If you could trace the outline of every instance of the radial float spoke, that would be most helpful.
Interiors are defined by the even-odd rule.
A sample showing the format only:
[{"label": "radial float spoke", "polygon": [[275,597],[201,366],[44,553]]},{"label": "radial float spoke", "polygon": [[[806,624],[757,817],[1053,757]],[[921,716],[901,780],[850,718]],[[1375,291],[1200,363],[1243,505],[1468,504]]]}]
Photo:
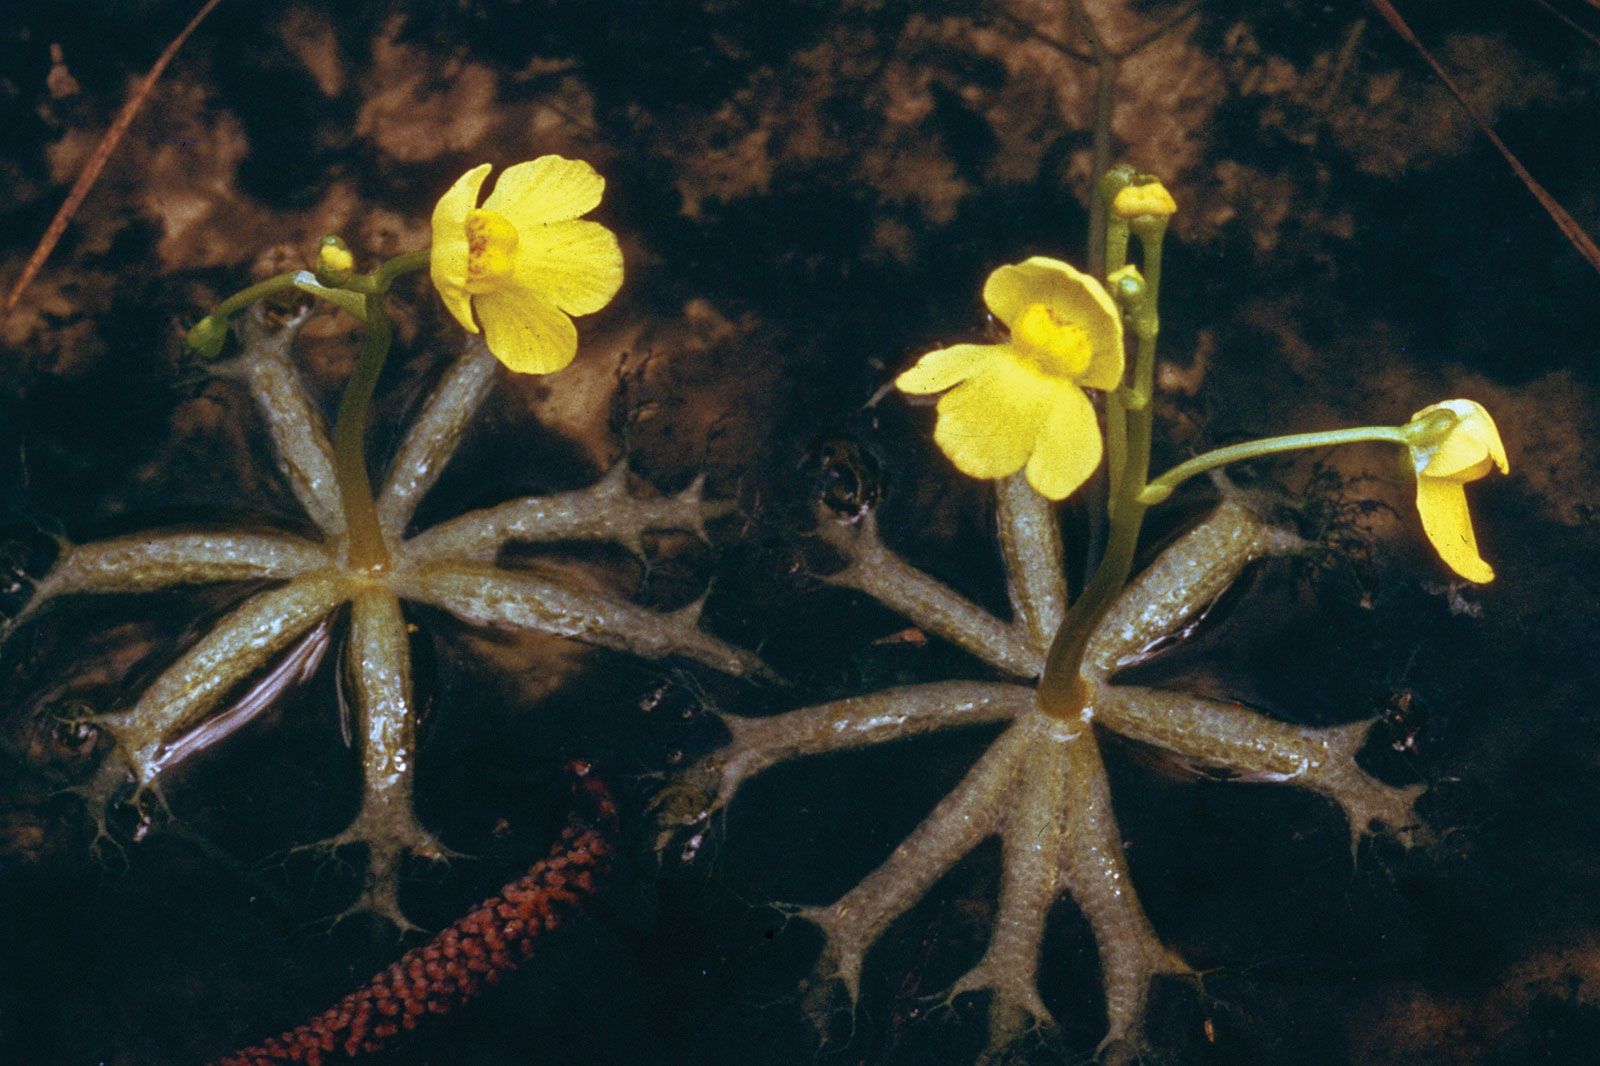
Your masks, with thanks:
[{"label": "radial float spoke", "polygon": [[1109,729],[1205,765],[1231,772],[1248,780],[1293,783],[1322,792],[1340,803],[1350,820],[1353,846],[1376,822],[1401,831],[1415,823],[1412,805],[1422,786],[1394,788],[1362,772],[1354,760],[1372,723],[1364,721],[1322,730],[1283,722],[1235,704],[1145,687],[1101,685],[1095,708],[1096,719]]},{"label": "radial float spoke", "polygon": [[1031,732],[1016,724],[993,743],[956,788],[950,792],[881,865],[832,905],[805,909],[801,914],[823,930],[828,944],[818,970],[843,982],[853,1001],[858,994],[864,954],[895,918],[914,905],[944,873],[987,837],[999,832],[1012,802],[1019,767]]},{"label": "radial float spoke", "polygon": [[529,573],[507,571],[483,564],[438,562],[395,576],[394,587],[405,598],[442,608],[467,624],[546,633],[657,659],[677,654],[736,676],[766,672],[759,658],[699,630],[700,602],[671,613],[658,613],[590,591],[581,591]]},{"label": "radial float spoke", "polygon": [[1099,954],[1108,1016],[1108,1032],[1103,1045],[1126,1038],[1137,1029],[1151,978],[1160,973],[1187,973],[1188,967],[1162,944],[1144,913],[1131,882],[1122,843],[1122,834],[1112,809],[1109,786],[1093,730],[1085,729],[1060,746],[1061,803],[1067,815],[1060,854],[1063,883],[1093,929]]},{"label": "radial float spoke", "polygon": [[1086,728],[1082,723],[1064,723],[1035,714],[1015,728],[1031,733],[1016,783],[1015,804],[1003,830],[1002,877],[999,901],[988,948],[979,963],[953,985],[949,996],[989,989],[991,1047],[1005,1046],[1029,1028],[1052,1024],[1052,1019],[1039,994],[1036,981],[1040,950],[1051,906],[1063,887],[1060,876],[1063,844],[1072,813],[1068,805],[1068,761],[1057,756],[1059,747]]},{"label": "radial float spoke", "polygon": [[1043,645],[1033,645],[1024,628],[1002,622],[940,582],[906,563],[882,544],[872,512],[863,514],[857,528],[849,529],[826,518],[820,527],[826,538],[848,556],[847,568],[827,577],[829,583],[861,591],[926,630],[938,635],[1018,679],[1037,677],[1043,665]]},{"label": "radial float spoke", "polygon": [[760,718],[725,716],[723,721],[733,736],[729,744],[710,756],[719,779],[715,806],[727,805],[744,782],[774,765],[792,759],[858,748],[941,730],[1010,720],[1034,707],[1036,695],[1031,687],[980,682],[943,682],[894,688]]},{"label": "radial float spoke", "polygon": [[412,697],[408,631],[397,598],[385,588],[369,587],[353,596],[349,642],[349,676],[356,708],[355,737],[363,772],[363,796],[360,811],[351,826],[324,845],[364,844],[368,850],[366,884],[358,907],[373,910],[404,928],[410,928],[399,906],[398,889],[401,861],[407,853],[440,860],[449,853],[416,819],[412,802],[415,767],[415,705]]},{"label": "radial float spoke", "polygon": [[46,577],[40,581],[30,602],[8,625],[15,627],[51,600],[67,595],[147,592],[185,585],[236,581],[288,579],[329,565],[326,549],[303,539],[281,534],[217,533],[147,533],[67,547]]},{"label": "radial float spoke", "polygon": [[586,540],[616,543],[639,555],[643,553],[643,534],[650,529],[677,529],[703,533],[702,480],[697,480],[688,490],[675,496],[636,498],[627,492],[627,464],[619,463],[591,488],[552,495],[529,497],[468,513],[424,531],[406,543],[404,552],[415,564],[445,558],[492,563],[500,549],[510,542],[534,543],[564,540]]},{"label": "radial float spoke", "polygon": [[1168,548],[1123,591],[1090,640],[1085,657],[1085,672],[1104,676],[1178,630],[1187,621],[1197,616],[1235,580],[1244,567],[1259,557],[1296,552],[1304,543],[1292,532],[1267,525],[1242,504],[1225,500],[1203,521]]},{"label": "radial float spoke", "polygon": [[997,525],[1015,622],[1023,627],[1037,647],[1049,647],[1066,610],[1067,590],[1060,526],[1051,503],[1030,486],[1020,472],[996,483]]},{"label": "radial float spoke", "polygon": [[266,665],[269,660],[334,609],[346,596],[346,583],[340,575],[326,570],[299,576],[283,587],[258,593],[224,618],[216,627],[168,668],[146,689],[132,708],[97,719],[116,737],[120,752],[132,768],[141,787],[150,783],[167,766],[168,744],[202,720],[235,686]]},{"label": "radial float spoke", "polygon": [[423,496],[430,490],[457,449],[475,414],[497,379],[498,361],[489,353],[480,336],[468,339],[465,350],[442,378],[409,429],[393,462],[377,505],[380,526],[392,541],[401,539]]},{"label": "radial float spoke", "polygon": [[272,331],[250,314],[240,317],[240,331],[246,351],[232,367],[247,384],[265,420],[273,443],[276,462],[308,516],[330,538],[344,535],[345,521],[329,437],[322,415],[307,394],[292,361],[291,348],[299,323]]}]

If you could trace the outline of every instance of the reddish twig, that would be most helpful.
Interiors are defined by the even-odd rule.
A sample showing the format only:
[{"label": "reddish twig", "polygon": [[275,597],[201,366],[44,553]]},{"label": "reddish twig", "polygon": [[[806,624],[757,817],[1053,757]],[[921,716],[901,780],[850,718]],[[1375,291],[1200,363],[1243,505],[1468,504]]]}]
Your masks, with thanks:
[{"label": "reddish twig", "polygon": [[[1600,271],[1600,248],[1551,194],[1538,182],[1494,131],[1487,120],[1417,37],[1389,0],[1371,0],[1372,4],[1395,31],[1414,48],[1429,65],[1435,74],[1455,98],[1461,108],[1496,148],[1519,178],[1539,202],[1568,240],[1596,271]],[[1599,8],[1600,0],[1590,0]]]},{"label": "reddish twig", "polygon": [[581,801],[552,851],[521,877],[423,945],[412,950],[327,1011],[295,1029],[215,1061],[211,1066],[278,1066],[287,1062],[314,1066],[376,1052],[392,1044],[401,1032],[415,1028],[425,1014],[446,1014],[472,1000],[532,956],[537,938],[557,927],[590,897],[613,860],[617,815],[613,797],[587,763],[574,762],[569,768],[575,773]]},{"label": "reddish twig", "polygon": [[51,253],[163,73],[187,39],[221,0],[208,0],[169,44],[135,88],[87,161],[67,197],[55,215],[6,298],[4,310],[8,313],[12,311]]}]

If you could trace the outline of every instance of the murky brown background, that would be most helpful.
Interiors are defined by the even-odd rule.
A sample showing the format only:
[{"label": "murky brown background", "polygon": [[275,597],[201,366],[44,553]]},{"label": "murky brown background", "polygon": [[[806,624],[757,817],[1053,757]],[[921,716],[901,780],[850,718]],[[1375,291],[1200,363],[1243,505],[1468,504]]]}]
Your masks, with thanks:
[{"label": "murky brown background", "polygon": [[[973,676],[981,667],[948,647],[891,639],[905,623],[814,578],[829,561],[805,533],[816,494],[882,493],[885,533],[909,558],[998,610],[1004,603],[981,486],[953,479],[927,439],[929,412],[874,393],[920,350],[981,333],[980,282],[994,266],[1039,252],[1082,260],[1093,82],[1060,4],[685,0],[322,4],[225,0],[181,52],[18,311],[0,322],[0,506],[7,579],[49,562],[49,533],[81,540],[186,520],[296,525],[248,397],[179,353],[182,328],[252,278],[303,264],[323,232],[343,233],[365,262],[423,245],[432,201],[466,167],[557,152],[592,160],[610,183],[599,217],[622,236],[630,276],[618,302],[581,324],[585,352],[558,377],[504,382],[420,520],[517,495],[584,484],[625,453],[647,484],[674,491],[702,470],[739,508],[704,549],[663,539],[645,568],[619,555],[560,553],[559,566],[671,607],[715,582],[706,622],[794,679],[783,693],[550,641],[482,639],[424,612],[422,816],[473,859],[415,872],[410,905],[437,927],[542,851],[560,812],[560,760],[588,754],[626,791],[636,860],[591,921],[563,933],[522,977],[385,1060],[396,1063],[963,1063],[982,1042],[978,1005],[937,1013],[925,1001],[975,957],[994,903],[996,853],[982,848],[891,933],[869,962],[862,1015],[821,1051],[797,1001],[819,939],[768,904],[830,900],[873,866],[959,775],[984,738],[959,736],[776,771],[753,786],[691,864],[651,865],[646,804],[659,772],[717,742],[707,709],[771,710],[913,679]],[[1471,489],[1493,586],[1456,586],[1420,544],[1406,476],[1383,451],[1353,450],[1252,475],[1316,493],[1312,523],[1344,531],[1324,565],[1268,568],[1222,622],[1157,667],[1164,677],[1319,724],[1385,712],[1370,763],[1389,779],[1430,782],[1420,808],[1436,839],[1409,854],[1380,841],[1350,871],[1342,822],[1327,803],[1289,790],[1201,781],[1126,748],[1113,753],[1113,777],[1135,877],[1155,926],[1206,978],[1158,986],[1150,1018],[1154,1061],[1233,1063],[1600,1062],[1600,745],[1596,709],[1599,280],[1408,47],[1362,3],[1210,2],[1124,66],[1114,122],[1119,155],[1163,176],[1179,200],[1164,288],[1159,462],[1248,435],[1405,417],[1431,400],[1466,394],[1490,407],[1505,434],[1514,474]],[[4,651],[0,692],[0,1060],[30,1064],[190,1064],[316,1012],[397,952],[392,933],[356,923],[325,929],[353,886],[353,871],[284,851],[336,829],[355,799],[354,765],[339,738],[333,663],[171,788],[178,824],[97,858],[69,784],[97,754],[51,716],[115,706],[248,589],[229,588],[63,606]],[[136,77],[193,12],[168,0],[14,4],[0,24],[0,278],[8,286]],[[1405,6],[1413,25],[1526,164],[1592,235],[1600,229],[1600,46],[1532,1]],[[1045,993],[1063,1031],[1022,1051],[1029,1063],[1084,1060],[1103,1027],[1088,928],[1063,904],[1045,956]],[[459,342],[431,292],[407,285],[372,445],[381,454]],[[330,403],[350,366],[355,329],[328,315],[307,327],[302,369]],[[1179,6],[1090,2],[1114,42],[1138,38]],[[1550,0],[1591,35],[1600,29],[1592,4]]]}]

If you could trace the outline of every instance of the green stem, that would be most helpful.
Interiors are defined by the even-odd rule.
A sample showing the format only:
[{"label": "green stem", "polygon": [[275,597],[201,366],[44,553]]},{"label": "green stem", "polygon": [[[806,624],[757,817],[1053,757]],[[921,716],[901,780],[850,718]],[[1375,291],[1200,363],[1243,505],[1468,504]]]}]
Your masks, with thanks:
[{"label": "green stem", "polygon": [[348,559],[352,568],[379,569],[389,562],[389,550],[378,519],[366,461],[365,441],[371,403],[391,342],[391,326],[384,306],[386,294],[396,278],[429,265],[431,249],[424,249],[391,258],[370,275],[355,275],[341,287],[365,295],[366,342],[341,399],[334,432],[335,469],[349,536]]},{"label": "green stem", "polygon": [[352,568],[377,570],[388,563],[389,553],[378,519],[366,463],[365,440],[371,402],[391,341],[391,331],[382,292],[367,295],[365,304],[367,327],[366,341],[341,399],[334,433],[335,473],[339,485],[349,538],[348,559]]},{"label": "green stem", "polygon": [[[1085,709],[1088,693],[1081,679],[1081,663],[1088,641],[1130,576],[1146,506],[1140,497],[1148,476],[1153,426],[1153,379],[1159,326],[1158,301],[1161,268],[1160,249],[1165,231],[1164,219],[1151,224],[1141,218],[1132,229],[1140,239],[1147,274],[1142,293],[1135,299],[1129,316],[1138,342],[1131,380],[1117,389],[1108,400],[1108,462],[1114,464],[1109,505],[1111,527],[1106,551],[1078,600],[1072,604],[1049,649],[1038,692],[1039,705],[1046,713],[1061,719],[1075,718]],[[1127,228],[1116,236],[1121,248],[1108,248],[1108,255],[1125,251]]]},{"label": "green stem", "polygon": [[1372,426],[1286,435],[1241,443],[1206,452],[1174,467],[1149,483],[1139,494],[1140,504],[1152,506],[1165,500],[1178,485],[1192,477],[1231,463],[1290,451],[1372,441],[1407,444],[1410,438],[1403,427]]},{"label": "green stem", "polygon": [[[1106,403],[1108,483],[1113,487],[1111,497],[1108,501],[1108,514],[1113,512],[1116,506],[1115,487],[1120,484],[1126,467],[1127,441],[1126,399],[1120,388],[1108,395]],[[1126,220],[1114,217],[1109,222],[1105,236],[1104,277],[1119,270],[1126,264],[1129,232]],[[1108,190],[1102,188],[1096,198],[1103,215],[1112,197],[1107,195]]]},{"label": "green stem", "polygon": [[224,320],[233,314],[266,297],[295,288],[295,278],[299,272],[292,271],[287,273],[274,276],[252,285],[222,301],[208,317],[219,320]]},{"label": "green stem", "polygon": [[1142,392],[1148,397],[1150,368],[1154,366],[1155,330],[1140,332],[1133,385],[1123,399],[1127,446],[1120,479],[1113,483],[1110,505],[1111,527],[1106,552],[1078,600],[1072,604],[1048,652],[1038,696],[1042,710],[1063,720],[1077,716],[1083,710],[1087,694],[1080,679],[1081,662],[1089,639],[1129,578],[1147,505],[1140,498],[1148,471],[1152,437],[1153,409],[1149,401],[1135,405],[1132,399]]},{"label": "green stem", "polygon": [[190,343],[211,357],[222,347],[228,317],[268,295],[298,287],[358,313],[340,294],[355,294],[367,326],[366,342],[341,398],[334,433],[334,465],[349,537],[348,560],[353,568],[378,569],[389,563],[389,552],[377,515],[366,459],[365,438],[373,394],[391,343],[392,333],[384,305],[386,293],[400,276],[429,266],[431,247],[386,260],[374,273],[324,281],[304,271],[289,272],[257,283],[226,299],[190,332]]},{"label": "green stem", "polygon": [[430,264],[431,247],[397,256],[387,261],[370,275],[356,275],[348,279],[342,287],[366,294],[382,294],[387,292],[395,280],[404,274],[425,268]]}]

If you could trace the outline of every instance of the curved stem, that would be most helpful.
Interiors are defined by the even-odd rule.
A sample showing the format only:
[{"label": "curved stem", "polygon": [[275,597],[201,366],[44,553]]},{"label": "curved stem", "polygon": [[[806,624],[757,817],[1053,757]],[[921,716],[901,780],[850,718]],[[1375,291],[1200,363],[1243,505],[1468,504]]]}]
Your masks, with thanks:
[{"label": "curved stem", "polygon": [[335,470],[349,534],[348,562],[354,568],[380,568],[388,562],[389,554],[378,520],[365,456],[365,438],[371,400],[391,342],[391,331],[381,292],[366,296],[365,307],[368,331],[365,344],[341,400],[334,433]]},{"label": "curved stem", "polygon": [[432,251],[430,247],[397,256],[387,261],[370,275],[356,275],[348,279],[341,287],[367,294],[382,294],[387,292],[395,280],[404,274],[428,267]]},{"label": "curved stem", "polygon": [[1139,495],[1139,501],[1148,507],[1164,501],[1179,484],[1194,476],[1231,463],[1291,451],[1370,441],[1405,444],[1409,441],[1402,427],[1380,427],[1374,426],[1286,435],[1241,443],[1206,452],[1174,467],[1149,483]]},{"label": "curved stem", "polygon": [[215,319],[225,319],[255,302],[268,296],[295,288],[295,282],[298,272],[293,272],[277,275],[254,284],[226,299],[207,317]]}]

